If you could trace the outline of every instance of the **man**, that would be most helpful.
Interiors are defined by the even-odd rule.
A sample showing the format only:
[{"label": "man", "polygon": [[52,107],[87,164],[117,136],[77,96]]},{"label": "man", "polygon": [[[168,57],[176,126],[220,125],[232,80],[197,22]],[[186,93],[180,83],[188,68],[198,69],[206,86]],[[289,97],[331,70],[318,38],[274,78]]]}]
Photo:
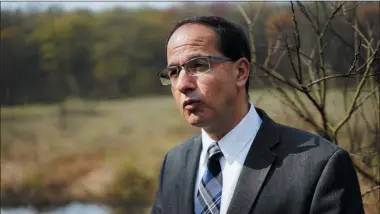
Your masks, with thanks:
[{"label": "man", "polygon": [[164,159],[160,174],[160,180],[155,202],[152,208],[152,213],[177,214],[194,213],[217,214],[215,213],[242,214],[249,213],[264,214],[287,213],[291,214],[306,213],[318,214],[325,213],[359,214],[364,212],[357,177],[348,153],[344,150],[322,138],[297,129],[278,124],[271,120],[263,110],[256,108],[249,102],[248,87],[251,54],[248,42],[241,28],[220,17],[193,17],[179,22],[171,32],[167,44],[167,68],[159,73],[162,85],[171,85],[171,90],[180,111],[190,125],[202,128],[200,134],[177,146],[167,153]]}]

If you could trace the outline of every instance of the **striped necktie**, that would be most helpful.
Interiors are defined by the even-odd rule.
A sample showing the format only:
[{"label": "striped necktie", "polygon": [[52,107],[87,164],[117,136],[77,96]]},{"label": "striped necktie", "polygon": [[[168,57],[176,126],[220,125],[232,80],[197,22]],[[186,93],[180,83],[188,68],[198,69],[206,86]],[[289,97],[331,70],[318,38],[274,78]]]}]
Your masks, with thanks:
[{"label": "striped necktie", "polygon": [[221,201],[222,191],[222,177],[221,166],[219,162],[220,157],[223,155],[217,143],[211,144],[207,152],[208,156],[207,167],[201,181],[200,182],[198,187],[197,196],[195,202],[195,214],[219,214],[220,212]]}]

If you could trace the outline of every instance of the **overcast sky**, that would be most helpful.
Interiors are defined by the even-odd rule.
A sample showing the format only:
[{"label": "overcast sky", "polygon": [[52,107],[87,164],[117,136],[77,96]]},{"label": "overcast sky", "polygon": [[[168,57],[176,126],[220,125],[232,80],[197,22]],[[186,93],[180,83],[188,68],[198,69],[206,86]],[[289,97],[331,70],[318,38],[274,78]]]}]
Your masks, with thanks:
[{"label": "overcast sky", "polygon": [[75,1],[69,2],[56,1],[44,2],[28,2],[24,1],[24,2],[1,1],[1,8],[4,9],[28,8],[28,7],[33,8],[40,8],[44,9],[52,5],[58,5],[68,10],[72,9],[81,8],[85,8],[93,10],[98,10],[110,8],[120,5],[120,6],[128,8],[135,8],[139,7],[146,6],[157,8],[165,8],[173,6],[179,3],[177,2],[155,2],[151,1],[129,2],[116,2],[118,1],[110,2],[105,2],[107,1],[99,2],[84,1],[78,2],[73,2]]},{"label": "overcast sky", "polygon": [[[68,10],[80,8],[90,9],[96,11],[112,8],[117,6],[121,6],[125,8],[137,8],[146,6],[156,8],[166,8],[174,6],[181,4],[181,1],[149,1],[145,0],[141,1],[131,1],[113,0],[112,2],[108,1],[92,1],[88,0],[76,1],[64,1],[60,0],[42,1],[21,1],[1,0],[1,9],[12,9],[21,8],[25,9],[29,8],[36,9],[46,9],[52,5],[57,5],[63,8]],[[218,0],[218,2],[226,2],[235,4],[238,2],[231,0]],[[202,2],[212,2],[209,0],[187,0],[185,1]],[[273,0],[270,2],[276,2],[279,4],[284,3],[288,3],[281,0]],[[248,1],[258,1],[256,0],[245,0]]]}]

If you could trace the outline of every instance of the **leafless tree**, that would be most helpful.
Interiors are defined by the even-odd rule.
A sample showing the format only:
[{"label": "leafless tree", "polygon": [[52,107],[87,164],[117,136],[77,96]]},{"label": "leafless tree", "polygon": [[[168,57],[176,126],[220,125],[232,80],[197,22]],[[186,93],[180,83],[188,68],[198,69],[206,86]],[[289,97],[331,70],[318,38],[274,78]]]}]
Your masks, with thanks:
[{"label": "leafless tree", "polygon": [[[269,27],[267,50],[265,60],[258,59],[255,43],[255,27],[262,8],[266,3],[262,3],[256,10],[252,19],[246,11],[247,4],[237,4],[238,9],[249,27],[249,34],[252,50],[252,62],[254,66],[254,76],[259,78],[261,82],[266,81],[270,83],[272,87],[271,93],[307,123],[312,126],[317,133],[336,144],[342,145],[350,152],[355,166],[359,174],[373,183],[369,190],[363,193],[363,198],[372,192],[379,191],[380,180],[379,167],[380,132],[380,49],[379,4],[375,3],[369,6],[364,3],[350,2],[289,2],[288,8],[277,13]],[[335,41],[340,41],[349,51],[350,55],[335,56],[338,60],[339,66],[333,65],[327,56]],[[343,105],[337,105],[327,99],[328,96],[339,96],[343,96]],[[354,38],[350,40],[337,29],[346,27]],[[285,62],[290,67],[291,75],[285,75],[282,66]],[[339,87],[338,82],[344,83],[345,87]],[[375,22],[368,16],[374,16]],[[341,137],[344,132],[346,137]]]}]

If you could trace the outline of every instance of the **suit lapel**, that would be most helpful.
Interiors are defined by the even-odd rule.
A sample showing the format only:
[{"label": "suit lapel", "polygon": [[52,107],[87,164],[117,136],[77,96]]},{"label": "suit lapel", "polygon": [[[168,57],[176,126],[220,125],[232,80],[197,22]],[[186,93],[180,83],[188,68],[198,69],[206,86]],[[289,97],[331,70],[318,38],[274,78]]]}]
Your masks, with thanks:
[{"label": "suit lapel", "polygon": [[191,147],[188,148],[184,158],[186,161],[186,163],[181,174],[183,178],[183,189],[178,190],[182,193],[180,205],[179,209],[180,213],[184,213],[194,214],[194,199],[195,183],[199,162],[200,155],[202,147],[201,134],[192,139],[193,142]]},{"label": "suit lapel", "polygon": [[278,133],[273,121],[267,116],[263,110],[255,108],[262,119],[262,123],[258,132],[249,151],[240,175],[232,198],[228,209],[227,214],[232,214],[249,213],[261,189],[274,160],[275,160],[275,154],[270,150],[278,143]]}]

